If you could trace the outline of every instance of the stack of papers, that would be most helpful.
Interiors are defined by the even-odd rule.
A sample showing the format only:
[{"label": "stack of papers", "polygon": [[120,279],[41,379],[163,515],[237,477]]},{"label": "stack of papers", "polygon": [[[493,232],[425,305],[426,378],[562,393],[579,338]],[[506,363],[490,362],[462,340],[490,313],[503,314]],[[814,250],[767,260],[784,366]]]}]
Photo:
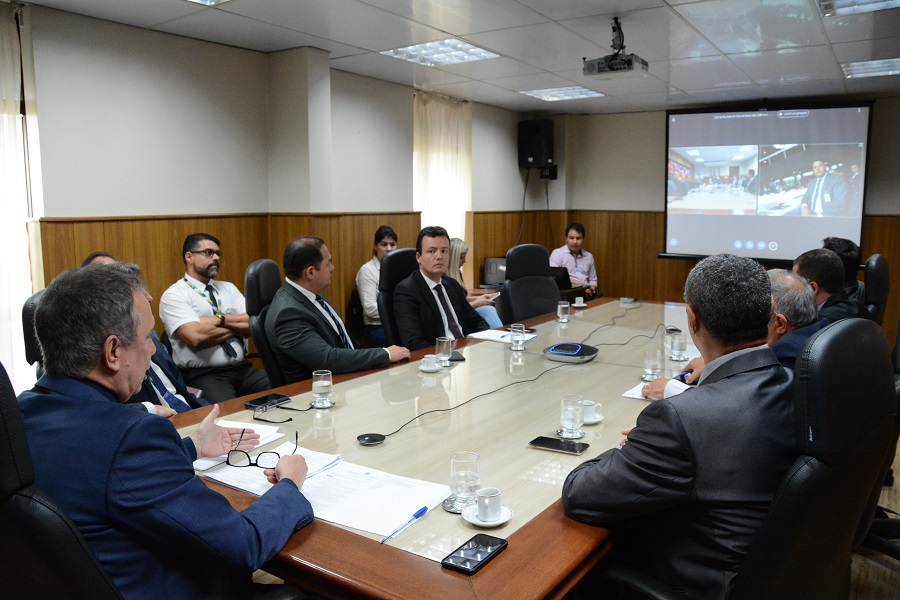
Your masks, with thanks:
[{"label": "stack of papers", "polygon": [[[257,448],[282,438],[284,434],[278,432],[278,426],[250,424],[241,422],[229,421],[221,419],[215,422],[218,426],[245,429],[252,429],[260,435],[260,442]],[[201,458],[194,461],[193,465],[195,470],[200,471],[204,471],[213,467],[226,461],[226,455],[221,456]],[[288,454],[294,448],[292,444]]]},{"label": "stack of papers", "polygon": [[[479,339],[499,342],[504,343],[511,343],[510,336],[510,332],[499,330],[487,330],[474,333],[468,335],[469,338]],[[524,337],[524,341],[527,342],[537,337],[537,334],[530,333],[526,333]]]},{"label": "stack of papers", "polygon": [[[260,496],[272,487],[265,476],[264,469],[255,466],[239,467],[224,465],[217,469],[204,473],[204,476],[229,486]],[[323,453],[310,450],[298,446],[295,454],[303,456],[306,460],[308,468],[307,479],[321,472],[333,467],[341,461],[341,455]],[[276,452],[281,456],[289,456],[294,450],[294,442],[286,442],[271,450],[265,450]]]}]

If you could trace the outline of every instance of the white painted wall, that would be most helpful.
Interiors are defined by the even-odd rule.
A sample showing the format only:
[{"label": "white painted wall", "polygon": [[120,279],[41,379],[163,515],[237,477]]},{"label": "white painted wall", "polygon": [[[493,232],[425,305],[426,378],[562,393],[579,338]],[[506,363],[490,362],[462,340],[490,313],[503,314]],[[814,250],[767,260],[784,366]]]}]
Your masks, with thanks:
[{"label": "white painted wall", "polygon": [[262,212],[267,210],[266,153],[266,55],[102,21],[34,6],[31,10],[46,217],[59,217]]},{"label": "white painted wall", "polygon": [[336,70],[331,70],[331,80],[333,153],[332,212],[413,211],[413,88]]}]

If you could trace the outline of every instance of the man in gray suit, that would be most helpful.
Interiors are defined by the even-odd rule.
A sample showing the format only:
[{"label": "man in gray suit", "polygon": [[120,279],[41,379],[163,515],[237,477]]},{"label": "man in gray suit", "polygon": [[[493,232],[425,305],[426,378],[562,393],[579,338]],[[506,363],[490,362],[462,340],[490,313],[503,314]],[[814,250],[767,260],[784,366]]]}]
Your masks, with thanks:
[{"label": "man in gray suit", "polygon": [[265,321],[266,335],[286,378],[290,382],[308,379],[314,370],[329,370],[333,373],[343,373],[389,366],[390,363],[409,358],[409,351],[402,347],[356,349],[342,321],[333,307],[321,293],[330,286],[334,267],[331,255],[321,238],[301,236],[291,241],[284,253],[283,266],[287,281],[276,293]]},{"label": "man in gray suit", "polygon": [[703,260],[690,272],[684,289],[689,331],[707,365],[698,386],[672,398],[651,403],[640,414],[623,447],[610,450],[574,469],[565,482],[562,497],[567,516],[590,525],[630,529],[618,538],[609,559],[625,562],[645,571],[669,587],[672,594],[692,598],[725,598],[783,477],[797,455],[794,439],[793,406],[789,391],[791,378],[766,343],[767,327],[773,308],[769,279],[765,270],[751,259],[718,254]]}]

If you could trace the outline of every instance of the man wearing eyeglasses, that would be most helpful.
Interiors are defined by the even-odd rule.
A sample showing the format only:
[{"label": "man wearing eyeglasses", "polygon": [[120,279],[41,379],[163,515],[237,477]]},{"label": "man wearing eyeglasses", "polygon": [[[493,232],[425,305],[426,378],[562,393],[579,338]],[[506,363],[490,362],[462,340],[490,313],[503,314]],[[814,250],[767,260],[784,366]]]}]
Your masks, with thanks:
[{"label": "man wearing eyeglasses", "polygon": [[283,456],[262,465],[272,487],[245,510],[238,513],[224,497],[207,487],[195,474],[192,463],[196,458],[221,456],[232,450],[249,450],[258,445],[259,435],[249,429],[225,428],[214,425],[220,409],[215,405],[192,436],[182,439],[170,421],[122,404],[141,388],[155,348],[152,338],[154,320],[146,287],[138,276],[109,267],[100,266],[64,272],[47,287],[35,314],[35,329],[41,345],[45,376],[17,398],[33,465],[35,486],[51,496],[73,521],[123,597],[132,599],[253,598],[249,575],[280,552],[292,533],[313,520],[312,507],[300,491],[308,469],[302,456]]},{"label": "man wearing eyeglasses", "polygon": [[249,326],[244,296],[231,282],[213,281],[218,274],[222,255],[218,239],[206,233],[195,233],[187,236],[183,244],[182,255],[186,271],[183,277],[170,286],[162,295],[160,303],[160,314],[171,342],[174,360],[181,370],[188,385],[202,389],[205,400],[215,403],[252,393],[264,391],[271,387],[266,372],[254,368],[244,359]]}]

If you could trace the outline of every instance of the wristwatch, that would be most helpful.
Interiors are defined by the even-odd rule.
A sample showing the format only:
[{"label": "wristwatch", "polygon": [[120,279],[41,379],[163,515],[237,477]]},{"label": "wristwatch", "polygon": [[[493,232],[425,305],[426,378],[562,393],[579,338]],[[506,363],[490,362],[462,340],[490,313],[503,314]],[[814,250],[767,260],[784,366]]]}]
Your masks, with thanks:
[{"label": "wristwatch", "polygon": [[224,313],[218,313],[220,314],[216,315],[219,319],[219,326],[221,327],[225,327],[225,324],[226,318]]}]

